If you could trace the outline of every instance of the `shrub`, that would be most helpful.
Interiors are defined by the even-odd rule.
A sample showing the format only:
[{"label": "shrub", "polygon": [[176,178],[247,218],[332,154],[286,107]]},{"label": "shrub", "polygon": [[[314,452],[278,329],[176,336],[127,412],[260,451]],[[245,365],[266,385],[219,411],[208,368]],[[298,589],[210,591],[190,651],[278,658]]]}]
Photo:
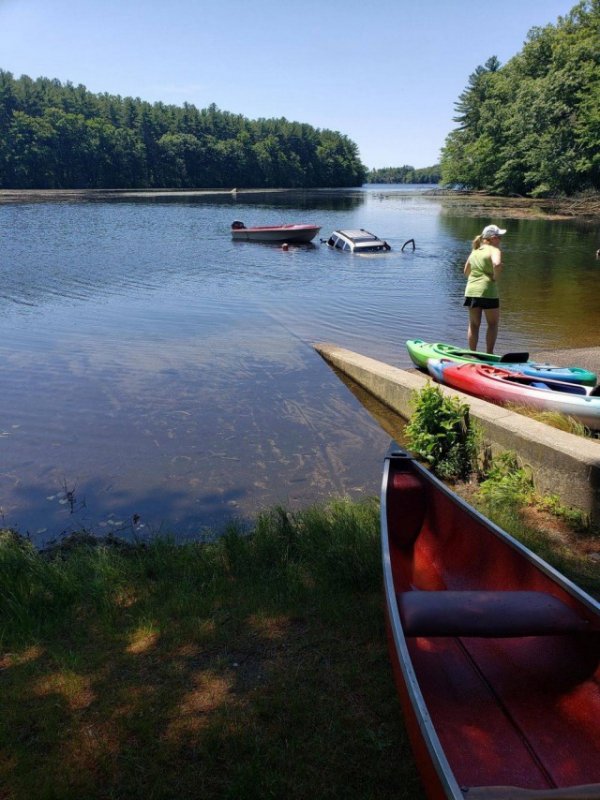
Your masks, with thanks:
[{"label": "shrub", "polygon": [[433,471],[443,479],[455,480],[467,478],[471,473],[475,464],[479,447],[480,434],[470,419],[468,405],[453,397],[444,395],[437,385],[429,384],[415,395],[415,410],[406,428],[406,434],[409,447],[429,464]]}]

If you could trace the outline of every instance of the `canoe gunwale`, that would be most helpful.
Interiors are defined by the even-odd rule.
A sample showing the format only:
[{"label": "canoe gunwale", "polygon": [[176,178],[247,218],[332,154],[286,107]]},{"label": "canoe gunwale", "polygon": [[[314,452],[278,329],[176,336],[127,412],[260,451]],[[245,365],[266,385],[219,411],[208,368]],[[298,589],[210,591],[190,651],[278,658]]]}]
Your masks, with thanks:
[{"label": "canoe gunwale", "polygon": [[431,762],[447,798],[453,800],[464,800],[464,794],[455,778],[431,718],[414,669],[401,622],[392,572],[387,521],[387,489],[391,460],[395,457],[401,457],[413,460],[411,456],[391,446],[385,461],[382,481],[380,510],[381,518],[381,540],[384,586],[387,612],[391,635],[393,636],[398,666],[401,671],[410,703],[413,709],[415,722],[418,726],[422,740],[428,751]]}]

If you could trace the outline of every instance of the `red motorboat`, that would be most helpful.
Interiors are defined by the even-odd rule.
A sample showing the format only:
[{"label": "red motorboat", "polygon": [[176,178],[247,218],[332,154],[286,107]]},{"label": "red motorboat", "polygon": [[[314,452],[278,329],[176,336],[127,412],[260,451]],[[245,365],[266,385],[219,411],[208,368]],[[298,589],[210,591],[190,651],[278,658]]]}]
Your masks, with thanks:
[{"label": "red motorboat", "polygon": [[231,228],[232,239],[240,241],[253,241],[271,243],[307,243],[312,241],[320,230],[320,226],[309,224],[285,224],[273,226],[266,226],[246,227],[242,221],[233,221]]},{"label": "red motorboat", "polygon": [[387,619],[391,659],[414,753],[429,798],[460,800],[572,800],[579,798],[600,800],[600,604],[454,494],[409,455],[393,444],[385,460],[381,501],[381,532]]},{"label": "red motorboat", "polygon": [[492,402],[504,405],[509,404],[528,406],[544,411],[555,411],[573,417],[589,428],[600,429],[600,387],[591,387],[559,380],[535,377],[489,365],[470,363],[457,364],[445,359],[429,359],[427,367],[432,377],[445,385]]}]

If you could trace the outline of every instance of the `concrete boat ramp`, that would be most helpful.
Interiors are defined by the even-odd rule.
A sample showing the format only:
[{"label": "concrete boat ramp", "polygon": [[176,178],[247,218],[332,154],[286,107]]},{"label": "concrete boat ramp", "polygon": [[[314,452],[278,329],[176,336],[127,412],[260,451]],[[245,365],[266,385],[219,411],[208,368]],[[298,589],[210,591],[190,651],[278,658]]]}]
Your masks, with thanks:
[{"label": "concrete boat ramp", "polygon": [[[513,451],[532,468],[536,487],[539,492],[558,495],[563,504],[577,508],[588,514],[594,523],[600,523],[600,442],[561,431],[512,411],[440,385],[442,393],[458,398],[469,405],[471,415],[477,420],[492,451]],[[405,419],[409,418],[414,411],[413,401],[414,393],[420,391],[431,379],[416,371],[407,371],[328,343],[317,343],[314,348],[328,364],[363,388],[371,395]],[[586,367],[598,371],[600,352],[587,351]],[[561,359],[554,353],[547,358],[558,364]],[[536,361],[542,359],[536,353]],[[570,359],[569,363],[581,363]]]}]

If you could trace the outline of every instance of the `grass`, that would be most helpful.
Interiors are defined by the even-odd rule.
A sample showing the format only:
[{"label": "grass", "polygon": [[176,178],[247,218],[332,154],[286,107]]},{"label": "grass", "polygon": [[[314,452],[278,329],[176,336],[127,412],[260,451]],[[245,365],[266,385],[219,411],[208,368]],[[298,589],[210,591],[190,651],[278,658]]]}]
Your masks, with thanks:
[{"label": "grass", "polygon": [[382,601],[377,503],[340,502],[292,515],[279,508],[260,517],[250,538],[232,529],[215,543],[175,545],[167,540],[133,548],[82,540],[42,555],[22,539],[5,532],[0,542],[0,676],[0,796],[5,800],[93,800],[97,798],[245,798],[418,798],[423,797],[403,727],[387,652]]},{"label": "grass", "polygon": [[549,426],[576,435],[589,438],[597,438],[594,432],[591,431],[578,420],[571,416],[555,411],[543,411],[527,406],[512,404],[507,404],[507,409],[544,423]]},{"label": "grass", "polygon": [[[292,514],[280,508],[260,516],[250,537],[232,528],[215,543],[177,545],[165,540],[137,546],[79,536],[44,554],[37,551],[25,540],[9,532],[0,533],[0,794],[2,800],[192,799],[339,798],[421,800],[423,794],[403,725],[387,651],[381,583],[378,506],[375,500],[359,504],[342,501]],[[516,501],[493,506],[495,520],[586,589],[600,596],[598,565],[524,522]]]}]

